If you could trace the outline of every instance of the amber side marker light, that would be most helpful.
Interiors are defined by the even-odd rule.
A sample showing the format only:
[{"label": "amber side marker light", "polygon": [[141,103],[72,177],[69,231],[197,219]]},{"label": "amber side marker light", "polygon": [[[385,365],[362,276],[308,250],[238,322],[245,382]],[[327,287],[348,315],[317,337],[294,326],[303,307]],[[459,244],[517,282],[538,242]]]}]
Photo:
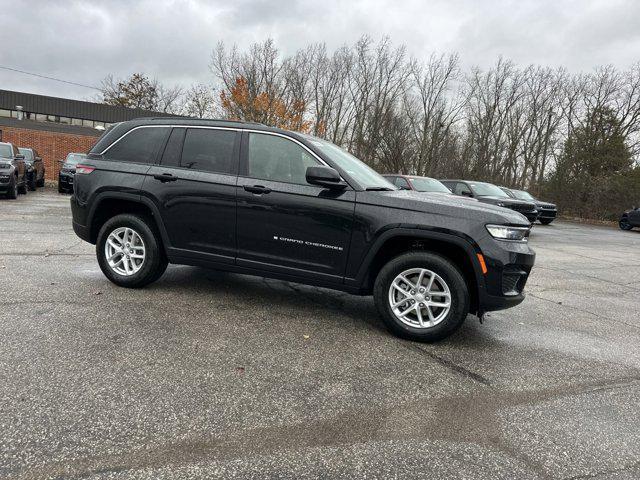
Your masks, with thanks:
[{"label": "amber side marker light", "polygon": [[484,258],[482,254],[478,253],[477,256],[479,262],[482,270],[483,274],[486,274],[487,273],[487,269],[486,264]]}]

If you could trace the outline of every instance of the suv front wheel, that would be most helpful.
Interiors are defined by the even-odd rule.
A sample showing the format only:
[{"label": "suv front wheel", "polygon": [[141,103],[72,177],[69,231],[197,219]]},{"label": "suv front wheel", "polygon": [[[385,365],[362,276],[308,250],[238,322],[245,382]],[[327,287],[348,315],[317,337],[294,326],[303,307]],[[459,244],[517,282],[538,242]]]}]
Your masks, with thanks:
[{"label": "suv front wheel", "polygon": [[153,225],[148,218],[130,214],[122,214],[109,219],[100,229],[96,245],[96,252],[100,268],[108,279],[120,286],[132,288],[142,287],[151,283],[160,278],[166,269],[168,262],[161,247],[161,243]]},{"label": "suv front wheel", "polygon": [[457,267],[444,257],[424,252],[411,252],[394,258],[383,267],[377,277],[374,288],[374,300],[385,324],[391,332],[401,337],[413,340],[428,342],[440,340],[450,335],[462,325],[469,311],[469,294],[466,282]]}]

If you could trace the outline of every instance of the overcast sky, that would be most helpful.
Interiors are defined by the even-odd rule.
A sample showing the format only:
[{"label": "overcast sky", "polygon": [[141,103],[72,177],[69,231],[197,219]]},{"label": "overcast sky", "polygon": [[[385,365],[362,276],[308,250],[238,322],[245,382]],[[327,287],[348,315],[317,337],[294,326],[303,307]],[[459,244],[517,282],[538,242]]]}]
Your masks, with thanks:
[{"label": "overcast sky", "polygon": [[[410,1],[364,0],[280,1],[250,0],[201,1],[157,0],[61,1],[0,0],[3,23],[0,33],[0,65],[38,73],[90,85],[98,85],[106,74],[124,78],[137,70],[168,84],[212,81],[209,65],[211,51],[218,41],[244,46],[272,37],[285,55],[308,43],[324,42],[331,48],[354,42],[365,33],[376,39],[388,35],[394,44],[405,44],[410,54],[424,59],[434,52],[458,52],[464,65],[491,66],[500,54],[522,65],[533,63],[554,66],[564,65],[572,71],[590,71],[596,65],[611,64],[623,69],[640,60],[640,0],[551,1],[541,0],[418,0]],[[91,99],[97,92],[84,88],[28,76],[0,69],[0,88],[81,99]]]}]

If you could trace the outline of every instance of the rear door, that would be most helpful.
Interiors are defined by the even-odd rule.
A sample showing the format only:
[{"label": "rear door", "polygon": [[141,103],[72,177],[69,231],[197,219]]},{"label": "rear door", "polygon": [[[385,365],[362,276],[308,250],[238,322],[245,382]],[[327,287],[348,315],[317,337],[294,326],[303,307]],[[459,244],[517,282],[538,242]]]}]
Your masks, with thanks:
[{"label": "rear door", "polygon": [[168,238],[170,254],[178,257],[203,259],[224,263],[234,263],[236,254],[236,187],[239,151],[241,134],[234,129],[211,127],[173,127],[159,165],[152,166],[147,175],[143,191],[158,206]]},{"label": "rear door", "polygon": [[256,132],[244,133],[242,163],[237,189],[238,201],[238,265],[269,271],[300,276],[309,276],[333,283],[340,283],[343,279],[353,220],[355,195],[353,190],[334,191],[306,183],[305,175],[307,167],[323,164],[320,160],[300,143],[284,135]]}]

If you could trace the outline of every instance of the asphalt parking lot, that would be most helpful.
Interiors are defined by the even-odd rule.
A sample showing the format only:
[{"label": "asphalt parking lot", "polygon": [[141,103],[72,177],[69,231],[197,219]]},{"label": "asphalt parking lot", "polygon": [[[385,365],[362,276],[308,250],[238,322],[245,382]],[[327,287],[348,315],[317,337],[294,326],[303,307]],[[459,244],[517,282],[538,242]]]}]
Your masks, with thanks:
[{"label": "asphalt parking lot", "polygon": [[536,226],[530,240],[538,255],[525,302],[514,309],[490,314],[483,325],[470,316],[460,332],[442,343],[426,345],[399,340],[386,332],[376,314],[372,299],[272,280],[171,265],[161,281],[143,290],[126,290],[110,284],[99,270],[92,246],[79,240],[72,231],[68,197],[44,189],[12,201],[0,200],[0,283],[2,306],[0,321],[0,478],[414,478],[490,478],[634,479],[640,477],[640,232],[557,222],[548,227]]}]

